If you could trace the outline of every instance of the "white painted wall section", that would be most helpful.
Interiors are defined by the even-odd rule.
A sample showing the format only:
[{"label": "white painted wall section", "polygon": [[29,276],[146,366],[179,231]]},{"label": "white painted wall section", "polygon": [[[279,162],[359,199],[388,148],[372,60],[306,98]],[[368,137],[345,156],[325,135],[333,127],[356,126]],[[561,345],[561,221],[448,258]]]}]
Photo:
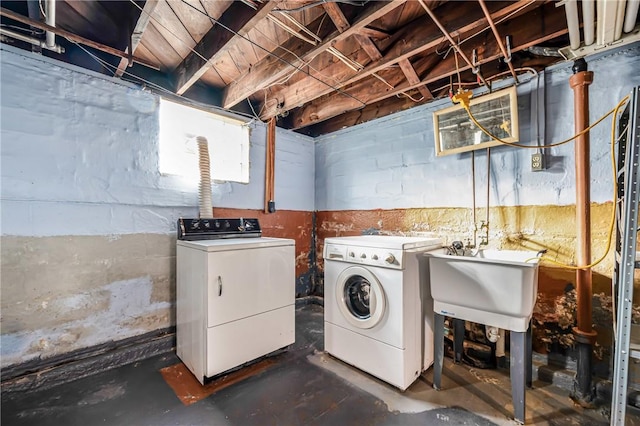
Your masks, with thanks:
[{"label": "white painted wall section", "polygon": [[[160,175],[158,171],[158,96],[131,84],[3,45],[0,51],[1,73],[0,115],[1,119],[2,203],[2,234],[30,236],[75,235],[103,235],[115,233],[174,233],[177,217],[197,215],[197,183],[187,183],[176,177]],[[288,131],[278,130],[276,146],[276,201],[279,209],[311,211],[314,204],[314,139]],[[214,207],[262,209],[264,195],[265,125],[256,122],[252,131],[250,157],[250,184],[216,183],[213,190]]]},{"label": "white painted wall section", "polygon": [[[316,138],[316,211],[451,207],[472,207],[471,153],[435,157],[432,112],[451,105],[450,99],[442,99],[432,103]],[[531,154],[536,151],[503,146],[491,148],[491,206],[546,205],[569,205],[575,203],[575,183],[574,144],[547,149],[547,169],[540,172],[531,171]],[[594,82],[589,88],[591,104],[590,123],[594,121],[611,109],[640,82],[640,42],[617,50],[587,58],[589,70],[594,72]],[[563,140],[574,134],[573,109],[573,93],[569,85],[572,63],[568,62],[548,69],[543,76],[546,93],[544,140],[546,144]],[[612,123],[609,118],[591,132],[591,200],[598,203],[611,201],[613,197],[609,137]],[[531,111],[532,97],[536,92],[537,83],[534,79],[518,86],[520,141],[524,144],[536,145],[535,115]],[[476,151],[476,170],[477,206],[486,206],[486,150]]]}]

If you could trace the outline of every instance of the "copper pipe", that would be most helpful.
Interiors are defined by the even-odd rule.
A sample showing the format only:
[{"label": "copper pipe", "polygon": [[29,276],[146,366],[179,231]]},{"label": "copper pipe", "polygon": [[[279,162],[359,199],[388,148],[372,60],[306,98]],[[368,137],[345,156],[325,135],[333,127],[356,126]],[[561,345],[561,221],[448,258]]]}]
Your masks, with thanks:
[{"label": "copper pipe", "polygon": [[518,81],[516,73],[510,57],[507,53],[506,49],[496,26],[491,17],[491,15],[485,4],[484,0],[478,0],[481,7],[486,17],[496,39],[498,45],[516,83],[518,83]]},{"label": "copper pipe", "polygon": [[[588,132],[575,139],[576,186],[576,210],[577,240],[576,259],[578,267],[591,264],[590,199],[590,163],[589,134]],[[577,326],[574,330],[577,338],[585,343],[593,343],[595,333],[592,328],[592,277],[590,268],[576,269]],[[588,86],[593,82],[593,72],[586,71],[586,62],[581,63],[577,61],[574,67],[574,75],[568,80],[574,93],[575,132],[580,132],[588,127],[589,117],[589,109]]]},{"label": "copper pipe", "polygon": [[[130,55],[124,52],[114,48],[82,37],[57,27],[53,27],[44,23],[31,19],[5,8],[0,7],[0,15],[45,31],[49,31],[76,43],[82,44],[112,55],[122,58],[128,59]],[[138,57],[132,56],[133,61],[151,69],[159,70],[158,66],[144,59]]]},{"label": "copper pipe", "polygon": [[477,225],[476,202],[476,182],[475,175],[476,177],[475,168],[475,151],[471,151],[472,155],[471,157],[472,175],[472,200],[473,214],[472,218],[473,232],[473,248],[477,248],[477,232],[478,230]]},{"label": "copper pipe", "polygon": [[276,130],[276,118],[272,116],[267,125],[266,151],[265,174],[265,186],[264,209],[264,214],[273,212],[271,208],[274,206],[274,199],[275,191],[274,187],[275,181],[275,152]]},{"label": "copper pipe", "polygon": [[[464,60],[472,70],[476,69],[476,68],[465,53],[464,53],[453,39],[449,33],[428,6],[424,2],[424,0],[418,0],[421,5],[452,46]],[[489,87],[488,83],[484,79],[479,71],[477,73],[478,77],[481,81],[484,86]]]}]

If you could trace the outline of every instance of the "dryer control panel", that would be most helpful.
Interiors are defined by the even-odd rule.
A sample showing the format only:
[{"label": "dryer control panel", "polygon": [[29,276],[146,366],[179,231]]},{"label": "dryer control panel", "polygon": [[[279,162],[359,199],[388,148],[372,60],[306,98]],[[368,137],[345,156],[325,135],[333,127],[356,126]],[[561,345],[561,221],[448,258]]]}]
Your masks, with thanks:
[{"label": "dryer control panel", "polygon": [[403,269],[403,251],[399,249],[376,248],[335,244],[325,244],[324,251],[324,260],[339,261],[358,264],[383,267],[397,269]]}]

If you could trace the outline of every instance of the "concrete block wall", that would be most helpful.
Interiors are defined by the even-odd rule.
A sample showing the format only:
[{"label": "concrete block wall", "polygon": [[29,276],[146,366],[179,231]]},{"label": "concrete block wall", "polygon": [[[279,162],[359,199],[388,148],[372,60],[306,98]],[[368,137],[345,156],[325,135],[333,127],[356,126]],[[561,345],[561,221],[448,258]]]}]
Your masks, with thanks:
[{"label": "concrete block wall", "polygon": [[[471,153],[435,157],[432,112],[451,105],[450,99],[441,99],[429,104],[316,138],[316,211],[446,207],[470,207],[472,202],[471,191]],[[530,156],[535,151],[502,146],[491,148],[491,206],[541,205],[569,205],[575,203],[575,170],[573,162],[573,143],[548,149],[549,168],[542,172],[530,172]],[[595,73],[594,83],[589,87],[591,103],[590,117],[592,122],[611,109],[640,82],[640,42],[629,47],[588,59],[589,69]],[[546,131],[544,139],[547,144],[573,136],[573,96],[568,81],[571,74],[571,62],[548,69],[543,75],[546,92]],[[610,119],[597,127],[591,133],[592,201],[596,203],[610,202],[612,198],[609,146]],[[538,82],[534,78],[518,86],[520,142],[526,144],[536,140],[530,105]],[[476,151],[476,165],[477,205],[486,206],[486,150]]]},{"label": "concrete block wall", "polygon": [[[316,198],[319,268],[322,272],[322,241],[327,237],[370,233],[410,235],[416,232],[431,232],[450,243],[455,240],[469,240],[473,237],[472,190],[472,155],[475,155],[477,224],[487,216],[487,181],[490,186],[489,207],[489,247],[510,249],[549,250],[548,256],[565,263],[575,262],[575,179],[574,144],[570,143],[545,150],[546,170],[531,172],[531,150],[502,146],[490,148],[491,175],[487,179],[487,150],[435,157],[432,112],[451,105],[450,99],[442,99],[429,104],[316,138]],[[534,144],[537,139],[534,107],[539,83],[545,87],[543,139],[546,145],[573,136],[573,93],[569,85],[572,63],[567,62],[547,69],[538,83],[535,78],[518,85],[518,96],[521,144]],[[589,88],[591,104],[590,117],[591,123],[610,110],[640,82],[640,42],[588,58],[589,70],[594,72],[594,82]],[[594,260],[606,252],[608,227],[610,222],[613,195],[610,150],[611,119],[607,119],[591,132],[591,153],[592,251]],[[567,285],[573,282],[575,273],[556,267],[541,267],[538,315],[543,320],[559,321],[556,307],[565,298]],[[613,258],[611,254],[594,269],[594,292],[610,296]],[[610,334],[610,313],[605,310],[597,314],[609,321],[603,321],[603,334]],[[640,287],[636,293],[636,303],[640,302]]]},{"label": "concrete block wall", "polygon": [[[188,185],[176,177],[158,174],[158,96],[131,84],[3,45],[0,51],[1,223],[1,367],[19,364],[167,328],[174,325],[175,261],[175,224],[178,217],[194,217],[198,213],[197,185]],[[279,129],[276,150],[276,199],[278,210],[264,234],[275,236],[277,228],[285,228],[290,214],[312,218],[314,205],[314,139]],[[266,128],[254,123],[251,135],[250,184],[216,183],[213,190],[214,208],[238,209],[246,215],[257,216],[263,207]],[[295,239],[310,251],[312,233],[293,228],[276,235]],[[311,264],[299,266],[300,274],[310,271]]]}]

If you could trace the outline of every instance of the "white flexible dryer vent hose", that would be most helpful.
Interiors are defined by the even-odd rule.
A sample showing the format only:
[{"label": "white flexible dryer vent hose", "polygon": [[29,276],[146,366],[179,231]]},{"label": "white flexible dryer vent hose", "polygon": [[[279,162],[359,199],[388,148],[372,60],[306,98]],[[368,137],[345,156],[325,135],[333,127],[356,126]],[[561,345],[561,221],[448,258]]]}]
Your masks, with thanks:
[{"label": "white flexible dryer vent hose", "polygon": [[199,218],[213,218],[212,201],[212,191],[210,171],[210,162],[208,146],[208,142],[206,138],[199,135],[197,138],[200,176],[199,193]]}]

